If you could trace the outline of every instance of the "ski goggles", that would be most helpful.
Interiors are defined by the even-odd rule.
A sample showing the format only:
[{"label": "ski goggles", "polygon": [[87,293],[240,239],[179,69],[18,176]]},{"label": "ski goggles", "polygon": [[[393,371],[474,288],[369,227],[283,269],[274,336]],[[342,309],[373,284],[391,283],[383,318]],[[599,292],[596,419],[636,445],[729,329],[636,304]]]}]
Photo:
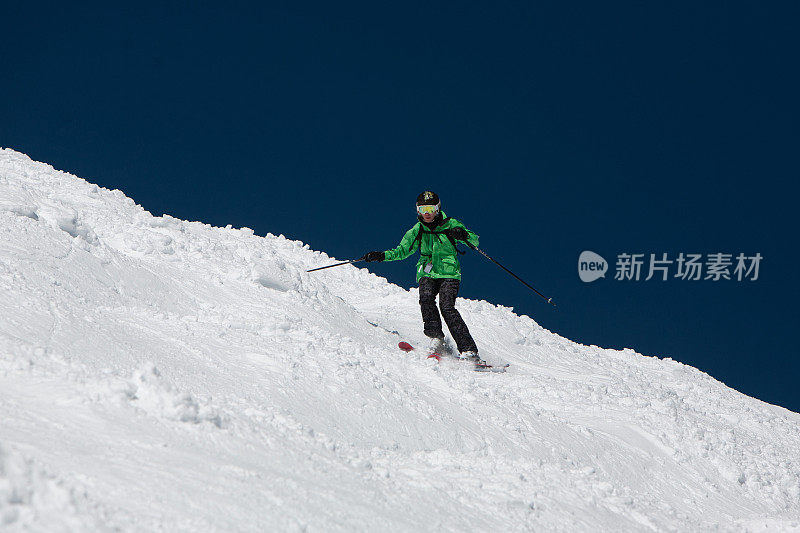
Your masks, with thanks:
[{"label": "ski goggles", "polygon": [[435,205],[418,205],[417,210],[418,214],[422,215],[427,214],[431,214],[436,215],[439,211],[439,204]]}]

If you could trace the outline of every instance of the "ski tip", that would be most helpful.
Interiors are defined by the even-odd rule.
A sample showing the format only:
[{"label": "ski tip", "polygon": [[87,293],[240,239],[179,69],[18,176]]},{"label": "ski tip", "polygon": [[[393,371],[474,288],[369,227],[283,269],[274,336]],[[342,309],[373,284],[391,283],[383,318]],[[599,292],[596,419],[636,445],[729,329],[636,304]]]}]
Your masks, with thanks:
[{"label": "ski tip", "polygon": [[441,358],[440,354],[434,352],[429,355],[428,356],[429,360],[430,358],[434,358],[436,361],[440,361],[441,359]]},{"label": "ski tip", "polygon": [[399,342],[398,347],[402,350],[406,352],[408,352],[414,349],[410,344],[404,341],[400,341],[402,342]]}]

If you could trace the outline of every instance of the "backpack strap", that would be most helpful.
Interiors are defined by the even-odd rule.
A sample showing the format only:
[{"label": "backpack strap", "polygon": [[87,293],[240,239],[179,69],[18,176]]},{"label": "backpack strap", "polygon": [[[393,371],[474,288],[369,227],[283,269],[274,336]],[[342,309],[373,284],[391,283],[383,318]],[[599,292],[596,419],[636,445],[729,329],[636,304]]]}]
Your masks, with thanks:
[{"label": "backpack strap", "polygon": [[[421,254],[421,239],[423,233],[435,235],[445,235],[451,243],[456,252],[461,255],[465,255],[466,253],[458,248],[455,240],[445,231],[430,231],[426,229],[422,223],[420,223],[419,230],[417,235],[414,241],[419,241],[419,248]],[[451,219],[448,217],[443,219],[442,223],[444,223]]]},{"label": "backpack strap", "polygon": [[413,249],[414,244],[418,243],[418,249],[421,254],[421,240],[423,231],[423,227],[421,223],[419,223],[419,228],[413,244],[411,248]]}]

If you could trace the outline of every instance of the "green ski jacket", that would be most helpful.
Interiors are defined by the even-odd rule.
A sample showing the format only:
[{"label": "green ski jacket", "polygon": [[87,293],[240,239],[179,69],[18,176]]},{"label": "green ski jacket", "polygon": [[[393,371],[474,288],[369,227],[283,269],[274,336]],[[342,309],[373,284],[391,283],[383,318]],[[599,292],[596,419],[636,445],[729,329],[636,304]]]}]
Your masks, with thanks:
[{"label": "green ski jacket", "polygon": [[442,222],[432,230],[419,222],[406,232],[397,248],[385,251],[385,261],[393,261],[406,259],[419,249],[420,257],[416,266],[416,277],[417,283],[423,277],[461,279],[461,271],[457,250],[445,232],[449,229],[459,227],[465,229],[469,236],[468,242],[474,246],[478,246],[479,240],[478,236],[466,228],[462,223],[455,219],[449,218],[442,212]]}]

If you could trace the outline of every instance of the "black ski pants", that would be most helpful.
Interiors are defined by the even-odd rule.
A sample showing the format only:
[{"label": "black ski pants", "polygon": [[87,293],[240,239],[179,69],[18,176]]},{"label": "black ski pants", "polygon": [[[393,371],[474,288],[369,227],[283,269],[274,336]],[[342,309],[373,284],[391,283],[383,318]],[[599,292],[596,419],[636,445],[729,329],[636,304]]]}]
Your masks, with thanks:
[{"label": "black ski pants", "polygon": [[[419,283],[419,298],[424,326],[424,332],[426,336],[434,338],[444,338],[441,318],[442,316],[460,352],[471,351],[477,353],[478,349],[467,327],[460,314],[455,308],[455,302],[461,281],[454,279],[435,279],[428,277],[422,277]],[[439,306],[441,310],[441,317],[435,301],[437,294],[439,295]]]}]

